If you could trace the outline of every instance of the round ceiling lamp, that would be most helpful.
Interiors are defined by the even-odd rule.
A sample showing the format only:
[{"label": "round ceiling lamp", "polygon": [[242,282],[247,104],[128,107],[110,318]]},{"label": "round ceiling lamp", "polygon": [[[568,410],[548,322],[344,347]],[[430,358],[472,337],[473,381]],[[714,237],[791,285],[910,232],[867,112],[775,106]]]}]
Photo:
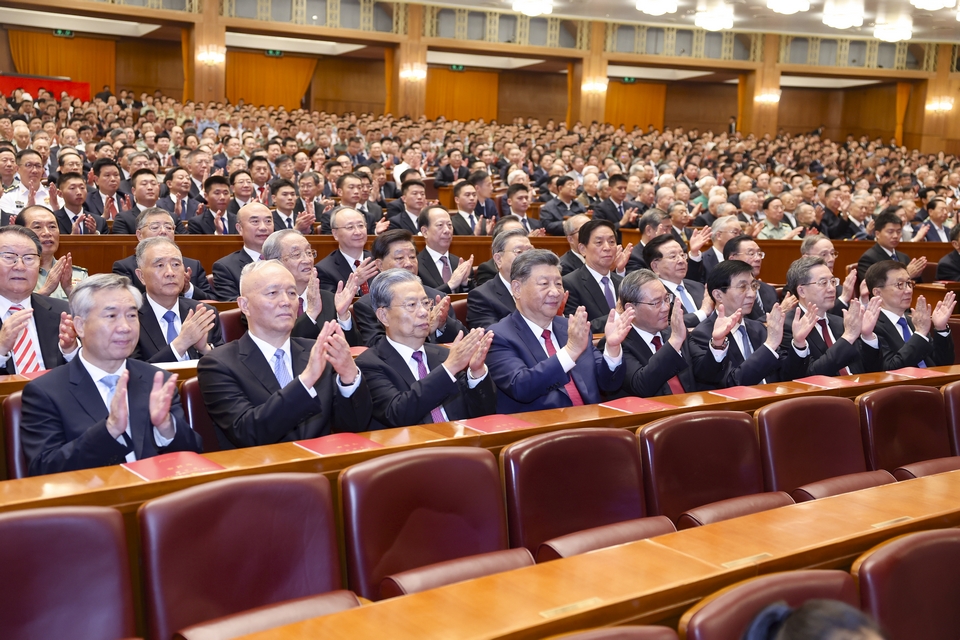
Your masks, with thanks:
[{"label": "round ceiling lamp", "polygon": [[652,16],[660,16],[669,13],[676,13],[678,9],[677,0],[637,0],[636,5],[637,10]]},{"label": "round ceiling lamp", "polygon": [[910,39],[912,36],[912,18],[909,16],[901,16],[894,19],[884,20],[878,20],[875,26],[873,34],[875,38],[879,39],[886,42],[897,42]]},{"label": "round ceiling lamp", "polygon": [[733,6],[720,1],[706,4],[702,7],[698,6],[695,16],[694,22],[697,27],[710,31],[714,31],[727,30],[733,28],[734,16],[734,11]]},{"label": "round ceiling lamp", "polygon": [[863,0],[826,0],[822,22],[827,26],[837,29],[845,29],[862,26],[864,13]]},{"label": "round ceiling lamp", "polygon": [[512,7],[513,10],[527,16],[534,17],[552,13],[552,4],[551,0],[514,0]]},{"label": "round ceiling lamp", "polygon": [[954,7],[956,3],[956,0],[910,0],[911,5],[912,5],[918,9],[928,11],[937,11],[943,9],[949,9]]},{"label": "round ceiling lamp", "polygon": [[787,15],[791,15],[800,12],[804,12],[809,10],[810,6],[809,0],[767,0],[767,7],[777,13]]}]

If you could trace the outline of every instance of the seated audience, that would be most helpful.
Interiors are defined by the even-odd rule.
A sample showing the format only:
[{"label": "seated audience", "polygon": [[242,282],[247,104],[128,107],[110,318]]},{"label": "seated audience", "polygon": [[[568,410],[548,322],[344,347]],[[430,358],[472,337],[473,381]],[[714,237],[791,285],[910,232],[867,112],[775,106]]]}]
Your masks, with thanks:
[{"label": "seated audience", "polygon": [[[91,234],[96,235],[110,233],[106,221],[98,214],[85,212],[84,203],[87,196],[86,182],[80,173],[61,173],[57,181],[55,192],[63,201],[63,206],[54,211],[60,233],[67,234]],[[52,207],[59,203],[51,203]]]},{"label": "seated audience", "polygon": [[447,211],[439,205],[425,207],[421,212],[418,221],[420,233],[425,238],[425,249],[418,254],[419,276],[423,284],[445,293],[463,293],[469,291],[473,265],[473,256],[465,260],[449,252],[453,236],[453,224]]},{"label": "seated audience", "polygon": [[[204,181],[203,188],[205,201],[197,210],[197,215],[190,219],[187,224],[187,234],[228,235],[238,233],[239,219],[239,210],[236,215],[229,211],[230,191],[229,182],[221,176],[214,175]],[[251,204],[260,204],[255,199]]]},{"label": "seated audience", "polygon": [[410,179],[402,184],[400,201],[403,209],[392,215],[388,213],[389,219],[389,229],[405,229],[416,235],[420,233],[419,224],[419,216],[426,204],[425,186],[421,180]]},{"label": "seated audience", "polygon": [[857,265],[858,282],[862,282],[871,266],[882,261],[893,260],[903,265],[912,279],[919,282],[927,262],[926,257],[911,259],[904,252],[896,251],[901,239],[902,220],[893,212],[885,211],[878,215],[874,224],[876,243],[861,256]]},{"label": "seated audience", "polygon": [[[492,258],[477,267],[476,274],[474,278],[474,287],[479,286],[496,277],[498,269]],[[494,225],[491,231],[491,240],[495,239],[499,233],[515,228],[524,229],[517,216],[509,215],[500,218]]]},{"label": "seated audience", "polygon": [[936,280],[960,281],[960,224],[953,227],[950,232],[950,241],[954,250],[940,259],[937,266]]},{"label": "seated audience", "polygon": [[150,169],[140,169],[131,176],[130,181],[133,192],[134,200],[132,207],[117,214],[111,230],[111,234],[134,234],[136,230],[136,220],[140,213],[147,208],[155,207],[159,197],[160,185],[155,174]]},{"label": "seated audience", "polygon": [[365,217],[354,209],[342,208],[331,212],[330,219],[333,236],[338,243],[338,248],[318,262],[316,266],[321,288],[330,292],[338,291],[341,283],[346,283],[352,274],[356,274],[356,289],[352,295],[365,295],[369,290],[369,282],[376,273],[376,264],[368,251],[364,250],[367,238]]},{"label": "seated audience", "polygon": [[118,212],[125,209],[128,202],[128,194],[120,189],[121,178],[122,174],[119,166],[112,158],[99,158],[93,164],[92,168],[95,178],[96,189],[88,194],[84,203],[84,211],[99,215],[106,220],[114,220]]},{"label": "seated audience", "polygon": [[610,311],[615,309],[619,285],[624,273],[625,264],[629,256],[628,252],[619,250],[616,239],[616,232],[614,224],[606,220],[598,220],[594,219],[582,225],[579,231],[579,251],[584,257],[585,262],[583,266],[563,278],[564,290],[569,293],[564,311],[565,315],[572,315],[581,307],[585,308],[592,333],[603,333]]},{"label": "seated audience", "polygon": [[782,601],[767,606],[755,617],[743,635],[742,640],[889,640],[887,636],[870,616],[856,608],[840,601],[821,599],[811,599],[794,609]]},{"label": "seated audience", "polygon": [[23,149],[17,153],[17,173],[21,180],[0,195],[0,212],[6,220],[8,225],[12,216],[16,216],[23,208],[36,204],[51,207],[49,190],[43,185],[44,163],[42,157],[38,152],[32,149]]},{"label": "seated audience", "polygon": [[511,266],[516,257],[533,248],[524,229],[517,228],[502,232],[494,239],[491,249],[494,261],[498,267],[498,276],[475,288],[469,292],[467,299],[467,325],[472,328],[487,328],[508,316],[517,309],[511,285]]},{"label": "seated audience", "polygon": [[686,278],[688,267],[687,255],[680,244],[673,235],[665,234],[654,238],[644,247],[644,260],[649,264],[651,269],[660,279],[662,283],[678,302],[682,309],[684,322],[687,327],[692,329],[709,316],[714,307],[712,297],[705,295],[704,284]]},{"label": "seated audience", "polygon": [[[833,274],[836,260],[839,255],[830,239],[824,235],[817,234],[805,238],[801,244],[801,255],[821,258],[832,275]],[[851,268],[844,279],[835,288],[835,301],[832,308],[825,311],[842,317],[843,311],[848,308],[850,301],[854,298],[856,290],[856,270]]]},{"label": "seated audience", "polygon": [[763,259],[765,254],[753,238],[747,235],[740,235],[729,240],[724,246],[724,254],[725,260],[736,259],[751,265],[755,281],[759,288],[757,292],[756,299],[752,311],[746,313],[749,318],[763,322],[766,315],[777,302],[778,296],[774,287],[759,279]]},{"label": "seated audience", "polygon": [[167,189],[167,194],[157,200],[156,206],[165,210],[173,215],[179,226],[184,225],[197,214],[200,203],[189,196],[191,180],[189,172],[183,167],[173,167],[166,172],[163,182]]},{"label": "seated audience", "polygon": [[310,234],[313,230],[314,217],[306,212],[295,214],[295,207],[298,199],[296,187],[290,180],[280,178],[270,183],[271,195],[275,208],[273,212],[273,224],[275,230],[288,229],[296,229],[302,234]]},{"label": "seated audience", "polygon": [[584,257],[579,251],[579,230],[581,226],[591,219],[588,215],[579,214],[563,220],[563,229],[569,248],[560,258],[561,270],[561,274],[565,276],[582,267],[585,264]]},{"label": "seated audience", "polygon": [[239,282],[243,266],[262,259],[262,245],[273,232],[272,214],[266,206],[258,202],[254,202],[243,207],[236,216],[236,230],[241,235],[243,242],[242,248],[216,261],[213,266],[214,290],[220,301],[234,301],[239,295]]},{"label": "seated audience", "polygon": [[563,223],[566,218],[585,213],[586,209],[577,200],[577,188],[576,179],[570,176],[562,176],[556,179],[557,196],[541,207],[539,221],[546,230],[547,234],[555,236],[565,235],[563,231]]}]

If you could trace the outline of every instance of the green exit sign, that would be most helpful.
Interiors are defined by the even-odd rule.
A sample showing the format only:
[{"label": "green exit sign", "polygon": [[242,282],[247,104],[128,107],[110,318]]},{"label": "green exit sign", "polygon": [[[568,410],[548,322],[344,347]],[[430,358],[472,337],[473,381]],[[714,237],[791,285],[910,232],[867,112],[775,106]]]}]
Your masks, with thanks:
[{"label": "green exit sign", "polygon": [[459,72],[464,71],[464,65],[453,64],[455,65],[450,65],[451,72],[452,71],[454,71]]},{"label": "green exit sign", "polygon": [[636,83],[636,78],[632,77],[625,77],[621,79],[624,84],[631,84]]},{"label": "green exit sign", "polygon": [[58,29],[53,30],[53,34],[55,37],[74,38],[74,32],[70,30]]},{"label": "green exit sign", "polygon": [[264,54],[268,57],[281,57],[283,56],[283,52],[279,50],[266,50]]}]

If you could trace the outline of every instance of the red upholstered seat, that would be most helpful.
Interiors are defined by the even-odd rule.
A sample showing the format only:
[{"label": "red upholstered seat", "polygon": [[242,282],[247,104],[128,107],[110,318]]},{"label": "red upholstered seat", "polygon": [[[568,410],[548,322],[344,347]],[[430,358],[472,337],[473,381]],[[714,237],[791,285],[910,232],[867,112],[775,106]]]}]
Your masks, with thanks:
[{"label": "red upholstered seat", "polygon": [[420,592],[437,587],[533,565],[535,560],[526,548],[497,551],[451,560],[409,570],[386,577],[380,585],[381,598],[388,598]]},{"label": "red upholstered seat", "polygon": [[599,549],[675,532],[676,528],[671,520],[664,516],[652,516],[644,518],[634,519],[584,530],[547,540],[538,547],[536,558],[538,563],[571,556]]},{"label": "red upholstered seat", "polygon": [[329,482],[323,475],[290,473],[240,477],[217,481],[173,493],[142,504],[138,513],[141,532],[143,579],[150,638],[170,638],[174,632],[202,622],[293,599],[335,591],[341,587],[339,558]]},{"label": "red upholstered seat", "polygon": [[8,479],[18,479],[28,477],[28,462],[22,448],[20,434],[20,427],[22,412],[22,392],[16,391],[3,400],[3,421],[5,448],[5,457]]},{"label": "red upholstered seat", "polygon": [[659,626],[619,626],[583,631],[551,637],[555,640],[677,640],[677,633],[671,628]]},{"label": "red upholstered seat", "polygon": [[122,515],[117,510],[98,507],[59,507],[0,514],[0,638],[7,640],[60,638],[74,640],[116,640],[134,635],[134,616],[127,548]]},{"label": "red upholstered seat", "polygon": [[883,543],[862,555],[854,564],[851,570],[858,583],[862,609],[876,618],[889,635],[890,640],[955,640],[960,636],[960,532],[956,528],[908,534]]},{"label": "red upholstered seat", "polygon": [[238,309],[231,309],[219,312],[219,319],[221,327],[222,336],[225,343],[239,339],[246,332],[246,328],[241,322],[242,312]]},{"label": "red upholstered seat", "polygon": [[937,388],[917,385],[906,385],[878,389],[864,394],[856,399],[860,414],[862,435],[868,468],[883,469],[894,474],[897,479],[902,480],[960,468],[960,457],[940,461],[936,464],[915,464],[951,457],[952,453],[946,422],[943,396]]},{"label": "red upholstered seat", "polygon": [[202,437],[203,452],[212,452],[221,450],[217,436],[217,429],[209,415],[205,406],[197,377],[192,377],[184,382],[180,389],[181,400],[186,418],[191,427]]},{"label": "red upholstered seat", "polygon": [[[944,403],[948,434],[950,441],[952,455],[956,456],[960,455],[960,382],[955,382],[944,386],[941,390],[944,399]],[[955,331],[960,335],[960,327]]]},{"label": "red upholstered seat", "polygon": [[464,299],[456,300],[452,301],[451,305],[451,309],[459,321],[466,326],[467,310],[467,301],[465,297]]},{"label": "red upholstered seat", "polygon": [[680,634],[687,640],[736,640],[740,638],[755,616],[767,606],[779,601],[785,601],[790,607],[797,607],[812,599],[825,599],[838,600],[852,606],[858,606],[855,583],[850,575],[843,571],[827,570],[800,570],[773,574],[747,580],[728,587],[702,600],[682,616],[679,624]]},{"label": "red upholstered seat", "polygon": [[789,399],[765,406],[756,412],[757,423],[766,491],[787,491],[795,501],[800,502],[894,482],[894,477],[887,471],[867,471],[856,404],[849,399],[825,396]]},{"label": "red upholstered seat", "polygon": [[348,468],[340,476],[339,484],[343,517],[349,587],[364,598],[381,599],[380,586],[385,577],[429,565],[508,548],[505,510],[496,459],[488,450],[469,447],[442,447],[407,451],[370,460]]},{"label": "red upholstered seat", "polygon": [[647,506],[650,513],[667,516],[681,529],[747,514],[793,503],[787,494],[779,492],[762,495],[764,490],[759,448],[753,420],[747,413],[728,411],[703,411],[659,420],[639,430]]}]

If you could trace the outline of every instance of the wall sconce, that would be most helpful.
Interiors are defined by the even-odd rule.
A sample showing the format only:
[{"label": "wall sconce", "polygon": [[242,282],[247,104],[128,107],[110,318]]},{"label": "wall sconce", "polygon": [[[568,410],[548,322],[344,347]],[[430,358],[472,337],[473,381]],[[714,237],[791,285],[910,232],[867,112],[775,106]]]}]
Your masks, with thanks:
[{"label": "wall sconce", "polygon": [[755,97],[755,102],[766,105],[774,105],[779,103],[781,96],[781,89],[776,89],[774,90],[769,90]]},{"label": "wall sconce", "polygon": [[205,66],[213,66],[223,64],[225,61],[226,48],[215,45],[202,45],[195,59]]},{"label": "wall sconce", "polygon": [[925,105],[926,110],[941,114],[951,111],[954,105],[954,97],[941,97],[940,99],[936,99],[930,102]]},{"label": "wall sconce", "polygon": [[419,82],[425,80],[427,76],[427,69],[425,65],[418,63],[412,63],[414,64],[404,65],[401,69],[399,75],[401,79],[411,81]]},{"label": "wall sconce", "polygon": [[606,78],[602,78],[589,82],[583,83],[581,87],[581,91],[588,93],[595,93],[597,94],[606,92],[608,85],[608,81]]}]

